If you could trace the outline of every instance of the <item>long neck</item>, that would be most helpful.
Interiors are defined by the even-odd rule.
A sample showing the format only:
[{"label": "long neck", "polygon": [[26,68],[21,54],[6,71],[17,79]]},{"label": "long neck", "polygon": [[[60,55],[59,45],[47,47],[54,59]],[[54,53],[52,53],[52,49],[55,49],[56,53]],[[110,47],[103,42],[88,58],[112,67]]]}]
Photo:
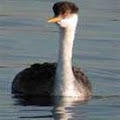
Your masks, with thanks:
[{"label": "long neck", "polygon": [[55,90],[54,90],[56,95],[66,96],[72,93],[68,93],[72,91],[69,89],[73,89],[73,87],[75,87],[70,85],[73,84],[74,79],[75,79],[73,74],[72,67],[72,52],[74,39],[75,33],[75,29],[72,29],[60,28],[60,38],[59,43],[60,41],[59,46],[60,44],[59,48],[59,52],[58,61],[56,72]]},{"label": "long neck", "polygon": [[[59,43],[60,41],[59,46],[60,44],[59,49],[58,63],[58,67],[56,68],[60,68],[59,73],[60,71],[60,70],[64,70],[64,75],[66,71],[67,73],[69,69],[70,72],[72,69],[72,51],[73,47],[74,37],[75,31],[70,29],[65,29],[61,28],[60,31],[60,38]],[[62,66],[62,69],[61,68]]]}]

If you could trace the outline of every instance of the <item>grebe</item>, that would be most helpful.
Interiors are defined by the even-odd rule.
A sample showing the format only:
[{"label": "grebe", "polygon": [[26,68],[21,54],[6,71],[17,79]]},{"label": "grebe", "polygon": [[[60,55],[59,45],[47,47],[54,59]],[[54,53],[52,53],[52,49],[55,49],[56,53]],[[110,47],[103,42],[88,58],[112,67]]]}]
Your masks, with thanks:
[{"label": "grebe", "polygon": [[55,16],[47,21],[50,23],[56,23],[58,26],[60,30],[59,45],[59,52],[58,59],[57,63],[53,63],[33,64],[30,68],[26,68],[26,69],[17,74],[12,83],[12,93],[16,95],[24,95],[22,96],[29,95],[50,96],[62,96],[73,97],[77,97],[82,100],[84,100],[88,98],[88,96],[91,96],[91,85],[84,73],[82,72],[80,68],[73,67],[72,64],[72,52],[75,34],[77,24],[78,20],[78,8],[75,4],[70,2],[65,1],[63,2],[58,2],[54,4],[53,9]]}]

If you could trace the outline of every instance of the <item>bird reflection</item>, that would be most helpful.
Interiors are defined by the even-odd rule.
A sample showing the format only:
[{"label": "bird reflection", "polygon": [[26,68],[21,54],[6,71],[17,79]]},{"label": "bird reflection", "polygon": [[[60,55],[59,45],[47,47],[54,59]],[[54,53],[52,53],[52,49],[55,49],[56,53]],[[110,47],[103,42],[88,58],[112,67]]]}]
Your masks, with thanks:
[{"label": "bird reflection", "polygon": [[[15,104],[16,105],[29,106],[36,106],[40,107],[40,111],[39,111],[38,115],[34,116],[31,116],[31,113],[29,116],[24,114],[24,116],[19,116],[19,118],[46,118],[50,119],[53,118],[55,120],[69,120],[73,118],[74,119],[73,117],[75,113],[74,108],[75,110],[75,107],[82,104],[86,104],[87,101],[78,101],[70,97],[44,97],[34,96],[30,97],[32,96],[29,96],[25,97],[20,97],[16,99]],[[49,110],[46,110],[47,112],[49,111],[50,114],[49,115],[45,114],[46,115],[39,115],[42,113],[40,112],[45,112],[45,108],[43,111],[42,110],[41,108],[48,106],[52,108]],[[84,117],[82,116],[78,116],[82,118]],[[34,110],[33,111],[34,113]]]},{"label": "bird reflection", "polygon": [[77,99],[77,102],[74,98],[70,97],[55,97],[54,100],[55,104],[54,102],[54,110],[53,114],[54,112],[53,116],[54,114],[54,119],[57,120],[69,120],[73,118],[74,112],[73,113],[72,108],[76,106],[82,104],[84,104],[88,101],[78,101]]}]

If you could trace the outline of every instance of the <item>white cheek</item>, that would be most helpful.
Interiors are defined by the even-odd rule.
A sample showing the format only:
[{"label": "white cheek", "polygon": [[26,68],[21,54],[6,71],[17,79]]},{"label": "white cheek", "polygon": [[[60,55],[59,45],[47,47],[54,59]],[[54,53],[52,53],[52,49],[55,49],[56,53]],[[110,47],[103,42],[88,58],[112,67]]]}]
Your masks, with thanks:
[{"label": "white cheek", "polygon": [[59,25],[64,28],[68,26],[68,24],[66,20],[60,20],[62,21],[58,22]]}]

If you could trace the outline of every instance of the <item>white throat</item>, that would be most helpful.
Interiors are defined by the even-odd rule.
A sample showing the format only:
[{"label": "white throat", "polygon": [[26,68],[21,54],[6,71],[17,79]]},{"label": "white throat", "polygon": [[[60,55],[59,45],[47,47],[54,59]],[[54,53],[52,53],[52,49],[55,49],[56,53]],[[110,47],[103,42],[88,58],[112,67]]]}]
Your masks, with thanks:
[{"label": "white throat", "polygon": [[[72,25],[73,26],[69,26],[66,28],[60,28],[60,32],[59,49],[59,53],[57,66],[56,73],[56,78],[55,83],[54,94],[57,96],[76,96],[77,92],[76,92],[74,84],[75,78],[73,74],[72,67],[72,52],[74,40],[75,35],[77,21],[72,21],[75,22],[76,22],[76,24]],[[77,20],[76,18],[75,20]]]}]

